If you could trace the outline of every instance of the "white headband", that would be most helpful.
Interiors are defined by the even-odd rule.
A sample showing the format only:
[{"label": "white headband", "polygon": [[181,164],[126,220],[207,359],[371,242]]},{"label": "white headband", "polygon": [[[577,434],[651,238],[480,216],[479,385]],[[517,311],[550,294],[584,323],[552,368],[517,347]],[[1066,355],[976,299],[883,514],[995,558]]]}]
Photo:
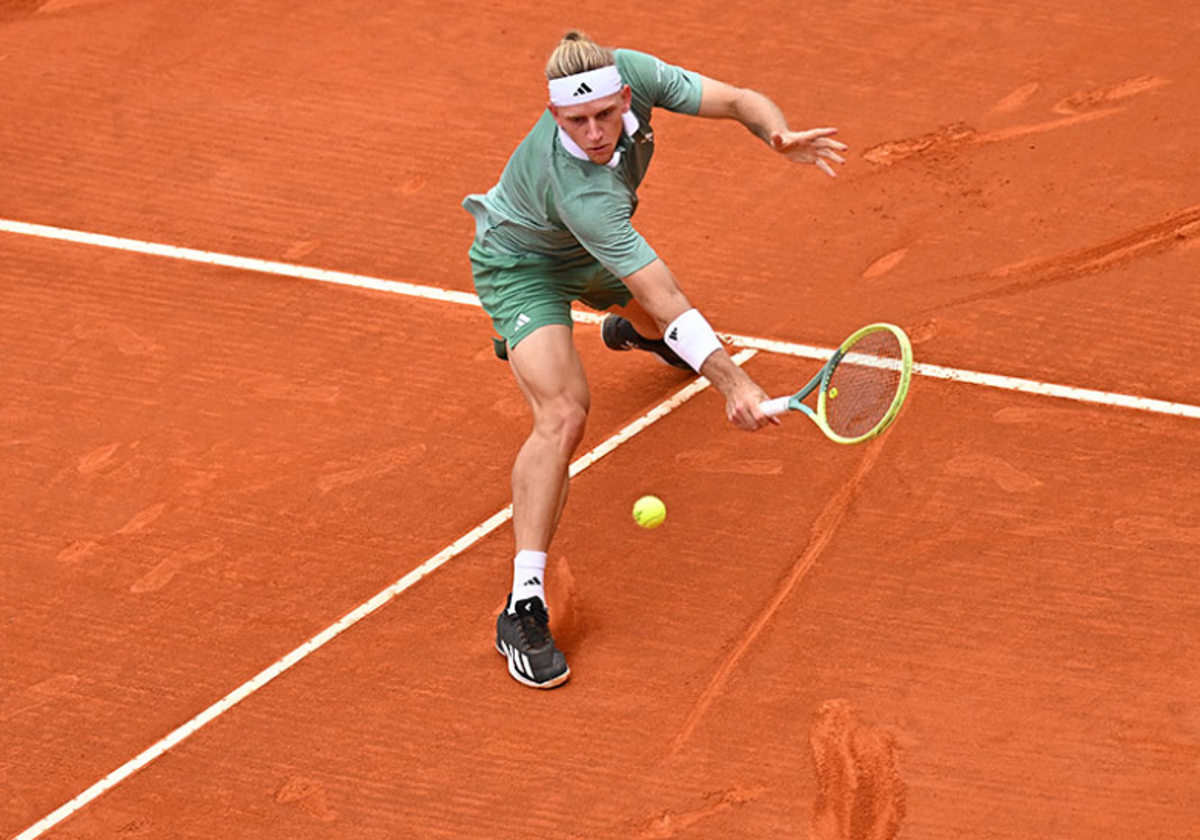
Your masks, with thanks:
[{"label": "white headband", "polygon": [[618,93],[622,90],[624,84],[615,65],[609,65],[596,69],[549,81],[549,93],[551,104],[561,107],[584,103]]}]

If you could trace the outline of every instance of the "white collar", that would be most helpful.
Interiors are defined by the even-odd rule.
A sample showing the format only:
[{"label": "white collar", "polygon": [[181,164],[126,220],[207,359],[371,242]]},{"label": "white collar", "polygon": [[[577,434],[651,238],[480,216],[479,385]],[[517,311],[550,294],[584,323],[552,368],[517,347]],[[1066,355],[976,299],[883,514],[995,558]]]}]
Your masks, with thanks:
[{"label": "white collar", "polygon": [[[564,148],[573,156],[582,160],[590,160],[585,152],[559,127],[558,132],[559,139]],[[632,137],[640,127],[640,123],[631,109],[622,113],[624,132]],[[614,151],[613,156],[606,165],[610,168],[616,168],[620,161],[622,153],[619,148]]]}]

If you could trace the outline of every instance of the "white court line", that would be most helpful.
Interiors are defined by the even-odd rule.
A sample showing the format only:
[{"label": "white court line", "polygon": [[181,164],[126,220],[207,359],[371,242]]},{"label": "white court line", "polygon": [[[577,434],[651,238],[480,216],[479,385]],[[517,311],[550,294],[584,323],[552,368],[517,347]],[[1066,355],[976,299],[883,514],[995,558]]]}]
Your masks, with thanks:
[{"label": "white court line", "polygon": [[[513,515],[509,505],[420,565],[381,592],[281,658],[276,662],[62,806],[16,836],[12,840],[34,840],[170,750],[359,622],[384,606],[400,594],[506,523]],[[574,461],[570,467],[570,475],[575,476],[657,421],[663,418],[708,387],[708,380],[700,376],[671,397]],[[757,354],[757,350],[747,349],[735,355],[732,360],[740,366]]]},{"label": "white court line", "polygon": [[[473,294],[343,272],[319,269],[286,263],[236,256],[4,219],[0,219],[0,232],[31,236],[238,269],[350,286],[445,302],[479,307],[479,299]],[[1200,406],[1073,387],[1013,377],[962,370],[917,362],[913,372],[921,376],[1075,401],[1200,420]],[[725,340],[738,347],[824,361],[834,349],[731,334],[721,334]],[[574,321],[598,324],[602,316],[586,312],[573,312]]]},{"label": "white court line", "polygon": [[[306,642],[62,806],[12,839],[34,840],[183,741],[363,619],[383,607],[401,593],[507,522],[512,516],[511,504]],[[479,306],[478,298],[470,294],[347,273],[311,268],[289,264],[0,219],[0,231],[11,233],[257,272],[351,286],[462,305]],[[1066,398],[1199,418],[1200,407],[1123,396],[928,365],[916,365],[920,375]],[[577,460],[570,466],[570,475],[576,475],[704,389],[709,383],[702,377]],[[742,365],[760,351],[820,360],[828,358],[833,349],[724,334],[725,340],[744,348],[733,360]],[[590,313],[575,313],[575,321],[598,324],[600,316]]]},{"label": "white court line", "polygon": [[147,242],[131,239],[0,219],[0,231],[11,233],[112,249],[275,275],[306,279],[478,307],[480,303],[477,297],[471,294],[341,272],[305,267],[287,263],[235,256],[207,251]]},{"label": "white court line", "polygon": [[[913,373],[920,376],[1037,395],[1200,420],[1200,406],[1080,388],[1014,377],[976,372],[923,363],[913,363]],[[833,349],[759,339],[746,336],[724,335],[734,345],[774,353],[824,361],[832,355]]]}]

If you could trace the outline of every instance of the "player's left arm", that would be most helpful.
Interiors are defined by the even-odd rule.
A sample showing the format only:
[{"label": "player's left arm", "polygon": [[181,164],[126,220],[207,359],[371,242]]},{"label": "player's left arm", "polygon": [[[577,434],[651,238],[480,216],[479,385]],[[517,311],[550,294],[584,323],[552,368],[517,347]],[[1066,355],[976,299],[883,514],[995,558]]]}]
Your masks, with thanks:
[{"label": "player's left arm", "polygon": [[818,128],[801,131],[790,131],[785,116],[775,103],[764,95],[748,88],[740,88],[703,76],[701,102],[697,115],[706,118],[736,120],[765,142],[776,152],[795,162],[815,165],[832,178],[837,176],[829,162],[843,164],[846,160],[838,153],[849,149],[846,145],[834,139],[837,128]]}]

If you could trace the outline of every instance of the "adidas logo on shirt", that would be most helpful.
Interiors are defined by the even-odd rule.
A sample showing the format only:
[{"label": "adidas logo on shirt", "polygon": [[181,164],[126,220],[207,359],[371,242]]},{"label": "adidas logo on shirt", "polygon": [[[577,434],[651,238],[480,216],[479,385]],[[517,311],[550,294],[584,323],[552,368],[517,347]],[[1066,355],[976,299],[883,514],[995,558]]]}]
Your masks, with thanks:
[{"label": "adidas logo on shirt", "polygon": [[573,96],[577,97],[588,94],[592,92],[592,88],[585,82],[584,82],[574,91]]}]

